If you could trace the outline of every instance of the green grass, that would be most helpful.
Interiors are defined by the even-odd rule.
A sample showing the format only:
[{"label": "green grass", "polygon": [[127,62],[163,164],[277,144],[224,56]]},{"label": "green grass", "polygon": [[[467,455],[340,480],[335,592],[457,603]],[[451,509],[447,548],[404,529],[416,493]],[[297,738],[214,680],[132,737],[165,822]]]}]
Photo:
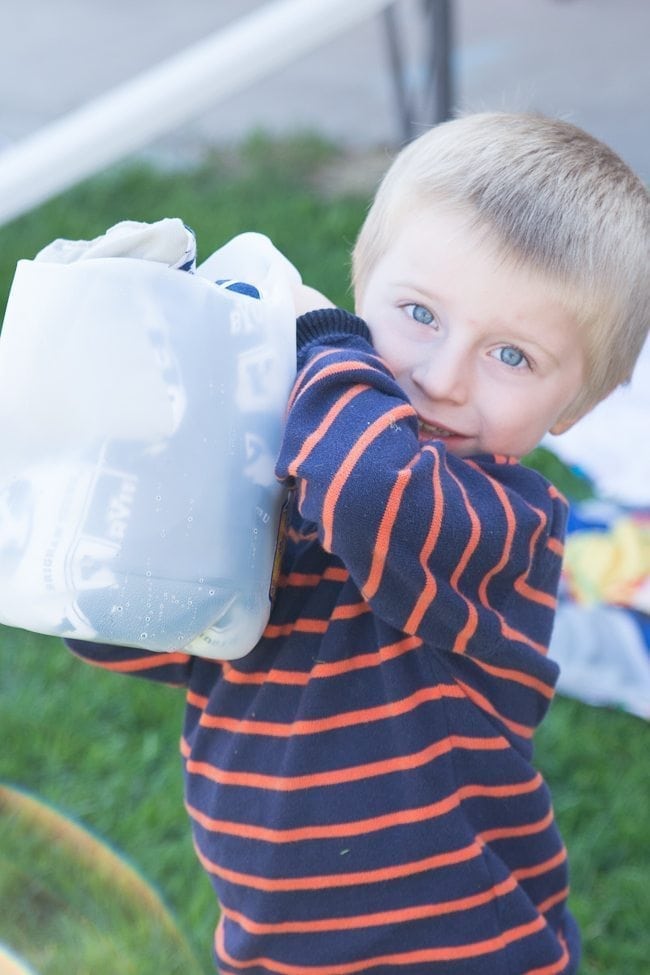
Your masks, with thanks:
[{"label": "green grass", "polygon": [[201,968],[177,925],[148,885],[120,856],[75,823],[21,792],[0,786],[0,903],[0,943],[7,943],[38,971],[53,975],[119,972],[124,975],[158,975],[162,970],[170,975],[200,975]]},{"label": "green grass", "polygon": [[[184,809],[178,743],[184,706],[181,692],[103,672],[78,663],[56,639],[0,628],[0,706],[3,746],[0,750],[0,779],[30,791],[99,834],[124,855],[159,890],[208,974],[216,908],[207,879],[195,859]],[[330,197],[319,191],[318,173],[337,162],[337,151],[312,137],[274,144],[256,135],[236,153],[215,155],[189,173],[157,172],[143,165],[116,168],[0,229],[0,309],[5,301],[16,260],[32,255],[53,237],[91,238],[121,219],[155,220],[163,216],[180,216],[196,231],[202,259],[235,233],[250,229],[266,232],[301,270],[305,279],[344,306],[352,307],[347,285],[348,252],[368,201],[360,196]],[[628,975],[643,971],[650,953],[650,846],[647,823],[649,794],[647,773],[650,727],[635,717],[558,699],[537,739],[537,760],[553,791],[558,816],[570,854],[573,886],[572,904],[583,930],[586,951],[581,975]],[[531,460],[575,498],[589,489],[546,451],[537,451]]]},{"label": "green grass", "polygon": [[358,195],[335,199],[316,190],[320,174],[336,163],[339,151],[315,137],[306,136],[275,144],[257,135],[245,142],[237,153],[209,155],[203,164],[184,173],[154,171],[150,166],[136,163],[111,169],[0,229],[0,309],[2,313],[17,258],[31,257],[53,238],[90,239],[104,232],[107,227],[123,219],[152,221],[168,216],[178,216],[197,233],[200,261],[235,234],[249,230],[264,232],[300,268],[306,281],[330,296],[333,301],[351,307],[347,282],[348,254],[368,200]]},{"label": "green grass", "polygon": [[178,750],[184,695],[169,688],[117,677],[80,664],[58,640],[0,627],[0,708],[2,715],[3,748],[0,754],[0,780],[20,787],[41,798],[107,840],[160,892],[199,958],[207,960],[217,910],[209,884],[194,855],[182,799],[181,765]]}]

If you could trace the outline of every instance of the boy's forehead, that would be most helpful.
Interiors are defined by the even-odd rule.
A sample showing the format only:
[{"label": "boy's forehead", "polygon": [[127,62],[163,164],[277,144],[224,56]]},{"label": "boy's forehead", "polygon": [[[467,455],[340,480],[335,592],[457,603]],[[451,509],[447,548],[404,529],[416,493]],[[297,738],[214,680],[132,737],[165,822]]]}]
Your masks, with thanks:
[{"label": "boy's forehead", "polygon": [[388,251],[393,243],[400,250],[419,248],[422,256],[426,256],[425,245],[434,239],[447,247],[462,249],[467,247],[478,248],[493,257],[497,256],[504,261],[511,260],[510,250],[499,238],[497,232],[481,219],[476,211],[469,205],[462,207],[446,201],[438,200],[426,202],[417,207],[408,207],[396,220]]},{"label": "boy's forehead", "polygon": [[387,287],[413,291],[414,297],[441,301],[450,313],[461,311],[485,322],[492,321],[494,325],[508,324],[510,332],[520,331],[545,345],[553,328],[551,323],[563,323],[559,330],[564,351],[583,346],[584,335],[579,325],[579,298],[573,289],[506,250],[489,229],[473,220],[471,215],[449,208],[434,206],[407,215],[367,282],[372,292]]},{"label": "boy's forehead", "polygon": [[480,269],[493,284],[507,285],[511,282],[531,286],[531,301],[543,295],[548,301],[563,306],[577,322],[580,310],[589,304],[589,296],[583,295],[576,283],[567,282],[536,265],[534,261],[519,254],[501,240],[496,230],[480,219],[472,208],[462,208],[436,202],[404,214],[398,224],[394,235],[377,263],[383,263],[382,272],[407,274],[410,278],[430,276],[433,280],[451,283],[448,271],[457,272],[463,285],[473,283],[469,280],[470,268],[475,272]]},{"label": "boy's forehead", "polygon": [[525,263],[517,259],[499,240],[496,233],[479,221],[471,211],[438,204],[431,204],[418,210],[405,213],[396,224],[394,233],[378,262],[388,273],[406,270],[413,276],[431,274],[436,277],[443,259],[446,265],[471,259],[489,264],[502,270],[505,274],[534,273],[532,268],[526,269]]}]

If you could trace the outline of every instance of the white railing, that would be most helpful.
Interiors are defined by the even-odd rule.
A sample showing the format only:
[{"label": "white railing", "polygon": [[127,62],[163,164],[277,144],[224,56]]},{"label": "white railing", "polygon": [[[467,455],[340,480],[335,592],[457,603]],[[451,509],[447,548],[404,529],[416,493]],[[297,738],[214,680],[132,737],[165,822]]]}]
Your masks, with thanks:
[{"label": "white railing", "polygon": [[148,143],[165,132],[198,115],[216,103],[306,53],[374,13],[390,5],[395,0],[274,0],[129,82],[118,87],[0,153],[0,225]]}]

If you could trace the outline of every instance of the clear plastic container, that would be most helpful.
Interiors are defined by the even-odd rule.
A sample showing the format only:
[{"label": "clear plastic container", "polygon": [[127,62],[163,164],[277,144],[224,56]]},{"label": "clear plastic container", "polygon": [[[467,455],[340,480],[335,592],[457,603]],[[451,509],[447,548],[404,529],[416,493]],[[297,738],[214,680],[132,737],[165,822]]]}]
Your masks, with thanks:
[{"label": "clear plastic container", "polygon": [[[226,245],[193,274],[150,261],[119,257],[95,258],[63,264],[21,260],[16,269],[0,343],[0,622],[38,632],[162,651],[184,648],[191,653],[225,659],[241,656],[254,647],[267,621],[284,492],[273,474],[287,399],[295,371],[295,318],[289,282],[295,271],[262,235],[245,234]],[[224,277],[253,283],[262,295],[258,300],[213,282]]]}]

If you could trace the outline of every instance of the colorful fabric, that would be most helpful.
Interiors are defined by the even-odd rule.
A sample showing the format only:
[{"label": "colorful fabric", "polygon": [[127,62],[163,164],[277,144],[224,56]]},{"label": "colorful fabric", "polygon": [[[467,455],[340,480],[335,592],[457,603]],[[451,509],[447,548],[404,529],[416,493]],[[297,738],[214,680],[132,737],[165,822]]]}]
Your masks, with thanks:
[{"label": "colorful fabric", "polygon": [[253,653],[233,663],[75,643],[74,651],[102,667],[187,686],[187,707],[181,747],[185,768],[186,798],[197,854],[213,883],[222,909],[214,946],[221,975],[396,975],[566,975],[577,971],[580,939],[567,907],[567,860],[544,781],[531,764],[533,735],[553,696],[558,666],[546,657],[554,615],[567,506],[548,481],[509,458],[489,456],[464,460],[448,455],[440,441],[419,442],[417,416],[385,366],[375,355],[361,320],[335,309],[299,319],[300,373],[293,393],[277,473],[295,488],[281,577],[270,622]]},{"label": "colorful fabric", "polygon": [[580,605],[590,606],[603,603],[627,607],[650,614],[650,512],[628,511],[615,506],[594,502],[576,507],[571,531],[568,538],[563,569],[563,581],[570,598]]},{"label": "colorful fabric", "polygon": [[610,502],[592,500],[572,505],[559,596],[559,604],[549,654],[561,666],[557,688],[562,693],[594,705],[619,707],[650,720],[650,512],[630,510]]}]

